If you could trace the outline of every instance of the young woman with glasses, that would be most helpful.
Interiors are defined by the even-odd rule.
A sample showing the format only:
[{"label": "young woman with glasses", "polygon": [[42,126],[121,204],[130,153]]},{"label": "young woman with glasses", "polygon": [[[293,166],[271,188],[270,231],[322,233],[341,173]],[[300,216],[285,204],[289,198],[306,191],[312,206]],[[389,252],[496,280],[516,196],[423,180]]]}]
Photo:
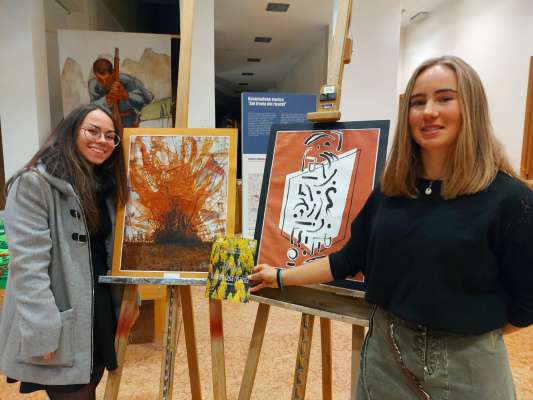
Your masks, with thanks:
[{"label": "young woman with glasses", "polygon": [[250,278],[257,284],[252,291],[267,287],[307,284],[342,279],[363,270],[366,278],[366,300],[374,306],[362,353],[357,396],[358,400],[434,400],[438,399],[473,400],[486,399],[511,400],[515,398],[513,380],[502,335],[533,324],[533,193],[515,174],[491,128],[486,97],[478,74],[466,63],[457,57],[447,56],[427,60],[416,69],[407,85],[404,101],[401,106],[392,150],[379,186],[372,192],[365,205],[351,226],[351,238],[341,251],[307,265],[286,270],[277,270],[267,265],[256,266]]},{"label": "young woman with glasses", "polygon": [[23,168],[9,180],[5,217],[6,232],[12,257],[0,327],[0,370],[6,375],[9,382],[20,381],[21,394],[44,389],[52,400],[71,399],[94,399],[96,388],[105,369],[112,370],[117,367],[114,345],[117,316],[121,295],[108,285],[99,285],[98,278],[110,269],[112,256],[115,209],[117,204],[124,205],[127,197],[126,178],[122,146],[111,115],[101,107],[92,104],[82,106],[71,112],[52,133],[43,146]]}]

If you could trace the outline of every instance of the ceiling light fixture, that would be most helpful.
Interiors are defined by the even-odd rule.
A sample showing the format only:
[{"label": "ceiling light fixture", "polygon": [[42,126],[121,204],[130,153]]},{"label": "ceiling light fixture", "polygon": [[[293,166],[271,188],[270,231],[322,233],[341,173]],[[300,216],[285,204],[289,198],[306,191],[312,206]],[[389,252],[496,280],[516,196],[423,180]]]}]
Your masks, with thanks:
[{"label": "ceiling light fixture", "polygon": [[242,75],[245,76],[252,76],[255,74],[252,72],[242,72]]},{"label": "ceiling light fixture", "polygon": [[416,23],[421,21],[425,19],[429,16],[429,12],[425,11],[421,11],[413,15],[409,18],[409,23]]},{"label": "ceiling light fixture", "polygon": [[284,3],[268,3],[267,6],[266,11],[277,12],[287,12],[288,8],[289,8],[290,4]]},{"label": "ceiling light fixture", "polygon": [[259,58],[247,58],[247,62],[259,62],[262,60]]},{"label": "ceiling light fixture", "polygon": [[256,36],[254,40],[255,42],[266,43],[270,43],[272,39],[271,37],[266,37]]},{"label": "ceiling light fixture", "polygon": [[246,86],[249,84],[246,82],[239,82],[238,85],[241,86]]}]

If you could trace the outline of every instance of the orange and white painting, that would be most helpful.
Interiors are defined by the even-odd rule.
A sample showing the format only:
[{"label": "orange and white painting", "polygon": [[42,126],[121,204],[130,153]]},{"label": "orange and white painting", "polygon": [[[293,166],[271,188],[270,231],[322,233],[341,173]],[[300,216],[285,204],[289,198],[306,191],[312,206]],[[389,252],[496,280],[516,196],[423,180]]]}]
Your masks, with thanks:
[{"label": "orange and white painting", "polygon": [[208,269],[210,251],[216,235],[233,234],[235,209],[237,133],[235,129],[125,129],[125,148],[128,176],[129,199],[125,207],[118,211],[113,274],[160,275],[164,272],[184,271],[205,274]]},{"label": "orange and white painting", "polygon": [[[294,124],[273,126],[271,135],[256,227],[255,238],[259,243],[257,262],[287,268],[303,265],[326,256],[341,249],[349,239],[351,223],[362,208],[378,179],[385,160],[388,135],[388,121],[362,121],[331,124]],[[361,284],[364,277],[360,274],[351,280]],[[358,286],[342,282],[343,286],[353,288]]]}]

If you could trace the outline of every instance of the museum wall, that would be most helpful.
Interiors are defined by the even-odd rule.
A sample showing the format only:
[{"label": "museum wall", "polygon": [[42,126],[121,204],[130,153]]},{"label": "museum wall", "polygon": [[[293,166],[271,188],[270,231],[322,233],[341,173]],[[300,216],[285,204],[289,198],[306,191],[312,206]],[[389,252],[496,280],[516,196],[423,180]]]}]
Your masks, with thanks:
[{"label": "museum wall", "polygon": [[497,136],[503,143],[515,167],[519,170],[520,164],[530,56],[533,56],[533,25],[530,20],[533,13],[533,2],[529,0],[490,1],[478,0],[458,1],[446,1],[442,6],[434,10],[428,18],[408,27],[402,36],[402,59],[400,93],[402,92],[411,73],[418,64],[427,58],[444,54],[452,54],[463,58],[477,70],[486,88],[494,129]]},{"label": "museum wall", "polygon": [[303,55],[286,75],[278,84],[275,91],[280,92],[311,93],[316,95],[319,91],[321,86],[326,83],[327,75],[328,40],[329,40],[329,27],[324,27],[324,31],[322,37],[308,49],[308,51]]},{"label": "museum wall", "polygon": [[191,66],[189,100],[188,128],[215,128],[215,82],[214,59],[214,0],[203,0],[201,1],[195,1],[194,10],[194,17],[192,42]]},{"label": "museum wall", "polygon": [[32,0],[20,0],[16,2],[9,0],[0,0],[0,38],[0,51],[2,58],[0,65],[0,87],[3,94],[0,98],[0,116],[4,157],[5,175],[7,179],[30,158],[39,147],[39,140],[45,137],[50,128],[50,121],[45,39],[43,34],[44,28],[43,3]]},{"label": "museum wall", "polygon": [[390,147],[397,112],[398,100],[396,93],[400,52],[400,33],[401,11],[400,2],[396,0],[376,0],[372,1],[357,1],[353,3],[351,25],[351,36],[354,42],[351,63],[345,66],[342,90],[341,106],[342,120],[349,121],[390,119],[391,123],[389,142]]}]

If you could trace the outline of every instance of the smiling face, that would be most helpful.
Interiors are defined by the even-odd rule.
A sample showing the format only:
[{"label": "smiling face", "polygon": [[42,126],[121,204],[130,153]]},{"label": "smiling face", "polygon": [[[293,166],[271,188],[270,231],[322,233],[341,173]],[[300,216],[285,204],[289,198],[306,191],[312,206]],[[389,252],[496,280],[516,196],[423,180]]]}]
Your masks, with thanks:
[{"label": "smiling face", "polygon": [[[84,119],[77,134],[76,143],[77,149],[84,159],[93,165],[101,165],[110,157],[114,149],[113,142],[105,139],[105,133],[114,132],[115,128],[112,119],[106,113],[98,109],[88,113]],[[91,131],[92,133],[99,132],[100,134],[95,140],[87,131]]]},{"label": "smiling face", "polygon": [[449,67],[437,64],[422,72],[416,79],[409,101],[409,109],[408,120],[412,138],[420,147],[422,153],[428,155],[435,152],[448,153],[456,141],[461,127],[462,120],[457,85],[456,73]]}]

